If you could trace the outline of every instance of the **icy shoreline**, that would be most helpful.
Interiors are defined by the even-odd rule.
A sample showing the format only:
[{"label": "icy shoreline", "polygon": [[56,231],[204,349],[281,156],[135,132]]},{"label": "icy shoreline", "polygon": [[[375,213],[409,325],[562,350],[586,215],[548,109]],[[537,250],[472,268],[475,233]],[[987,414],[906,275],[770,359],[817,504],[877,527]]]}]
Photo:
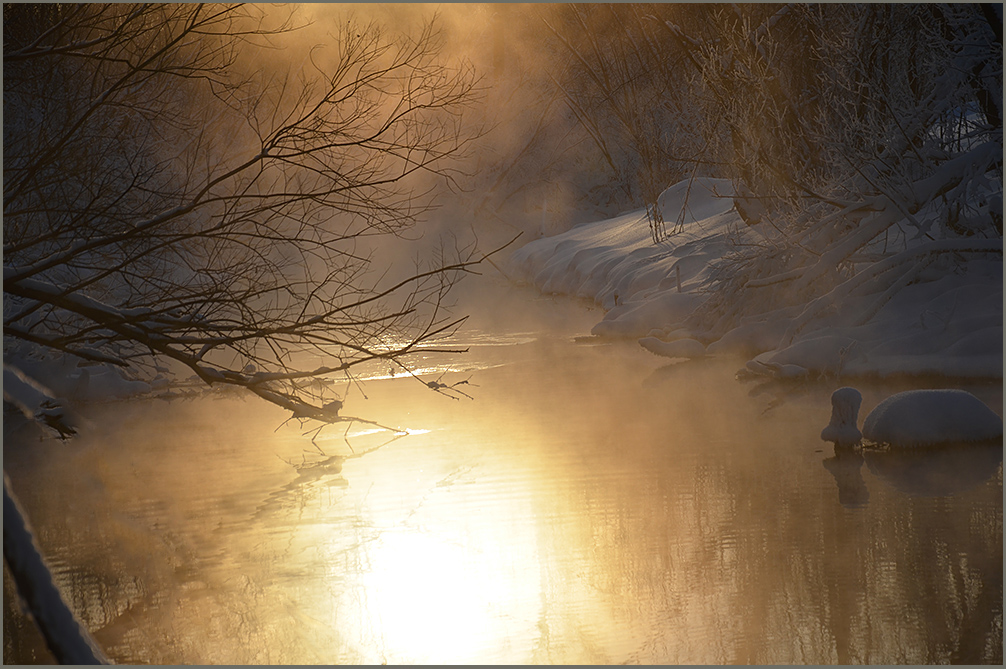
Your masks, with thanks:
[{"label": "icy shoreline", "polygon": [[[847,289],[806,303],[798,301],[749,319],[721,334],[695,326],[695,312],[711,295],[711,266],[756,234],[736,212],[729,180],[698,179],[667,188],[658,201],[669,231],[676,226],[680,230],[658,245],[651,241],[645,209],[579,226],[563,234],[534,240],[511,254],[508,267],[513,277],[549,294],[564,294],[593,300],[608,313],[591,331],[596,336],[635,339],[652,353],[673,358],[690,358],[721,353],[742,354],[750,358],[747,367],[752,373],[785,378],[927,375],[980,379],[1002,378],[1002,317],[1003,289],[1001,240],[948,239],[916,244],[904,252],[923,259],[931,247],[941,253],[978,250],[950,270],[918,264],[919,270],[884,291]],[[873,264],[882,270],[883,260]]]}]

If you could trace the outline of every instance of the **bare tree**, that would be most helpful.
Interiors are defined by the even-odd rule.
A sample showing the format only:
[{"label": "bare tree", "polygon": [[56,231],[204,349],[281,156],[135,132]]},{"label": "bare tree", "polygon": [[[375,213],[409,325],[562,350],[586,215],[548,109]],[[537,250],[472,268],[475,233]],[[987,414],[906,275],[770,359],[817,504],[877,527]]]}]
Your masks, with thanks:
[{"label": "bare tree", "polygon": [[681,7],[652,5],[610,4],[602,5],[565,5],[539,10],[540,19],[565,58],[565,67],[551,76],[553,84],[587,136],[628,202],[645,202],[654,242],[659,242],[667,235],[656,200],[664,189],[688,175],[700,161],[701,142],[684,93],[689,72],[682,64],[685,54],[679,49],[667,48],[673,44],[662,31],[661,17],[682,13]]},{"label": "bare tree", "polygon": [[467,247],[392,281],[374,275],[366,237],[408,231],[432,205],[428,174],[449,180],[456,176],[451,160],[462,156],[478,133],[462,117],[478,91],[471,68],[450,69],[438,61],[439,35],[432,21],[413,35],[388,36],[375,24],[339,23],[328,47],[313,49],[298,72],[284,73],[265,65],[271,44],[296,28],[252,5],[6,5],[4,8],[4,359],[26,345],[152,374],[167,359],[185,366],[207,383],[240,386],[303,417],[337,421],[339,404],[306,390],[299,380],[348,370],[377,358],[407,367],[405,357],[417,347],[453,330],[463,319],[448,318],[443,303],[452,282],[480,259]]},{"label": "bare tree", "polygon": [[1001,254],[1002,112],[990,101],[1002,99],[1001,40],[983,8],[970,5],[911,6],[897,5],[800,5],[714,6],[709,13],[710,32],[687,32],[670,20],[664,25],[700,76],[690,94],[705,112],[704,137],[713,160],[728,167],[721,173],[736,180],[738,210],[753,209],[745,218],[757,233],[719,266],[709,298],[693,323],[696,335],[712,341],[743,321],[791,319],[782,347],[823,314],[855,296],[877,294],[849,322],[865,323],[902,288],[931,274],[961,268],[968,258]]},{"label": "bare tree", "polygon": [[[277,21],[274,8],[234,5],[6,5],[4,9],[4,247],[4,399],[65,436],[72,433],[56,398],[17,366],[31,355],[57,355],[152,376],[167,364],[194,372],[205,383],[242,387],[302,418],[328,423],[354,419],[341,415],[342,401],[302,382],[378,360],[408,369],[407,355],[445,335],[464,320],[447,315],[445,299],[453,283],[482,259],[473,247],[446,249],[434,259],[393,275],[375,274],[366,238],[409,231],[432,206],[433,179],[454,179],[456,163],[481,131],[466,124],[465,112],[478,95],[477,80],[470,67],[447,67],[438,58],[441,38],[432,20],[412,35],[386,35],[378,25],[339,21],[327,47],[312,49],[299,70],[287,73],[269,63],[272,47],[296,29],[292,15]],[[4,556],[56,659],[76,663],[104,659],[59,594],[4,476]],[[426,385],[443,393],[454,386],[437,382]]]}]

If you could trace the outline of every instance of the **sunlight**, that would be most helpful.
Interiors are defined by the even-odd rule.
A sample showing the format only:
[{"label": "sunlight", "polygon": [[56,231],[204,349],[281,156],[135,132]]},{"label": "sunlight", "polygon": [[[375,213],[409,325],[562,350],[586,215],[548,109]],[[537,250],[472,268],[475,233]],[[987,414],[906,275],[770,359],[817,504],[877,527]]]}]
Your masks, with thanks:
[{"label": "sunlight", "polygon": [[1002,663],[1003,206],[1002,3],[273,3],[27,3],[4,4],[4,420],[5,517],[25,531],[5,537],[4,664],[91,662],[99,649],[115,664],[888,664]]},{"label": "sunlight", "polygon": [[472,555],[470,549],[428,533],[410,531],[390,534],[381,539],[365,583],[372,625],[377,628],[389,660],[413,662],[436,661],[476,661],[484,649],[491,648],[506,635],[497,603],[512,602],[509,584],[499,574],[500,566],[488,555]]},{"label": "sunlight", "polygon": [[538,636],[543,598],[540,562],[541,543],[532,488],[483,461],[477,470],[455,456],[464,445],[420,438],[431,430],[414,428],[409,434],[420,439],[399,441],[394,448],[377,450],[371,457],[354,460],[346,475],[352,483],[339,507],[354,508],[360,519],[352,521],[353,527],[371,528],[359,533],[348,526],[336,531],[328,523],[302,526],[302,543],[320,549],[312,561],[329,566],[344,564],[347,556],[353,555],[350,569],[327,570],[317,589],[323,599],[299,604],[320,620],[330,620],[343,641],[330,643],[315,636],[319,658],[333,657],[348,639],[357,654],[343,655],[339,661],[378,663],[484,662],[507,657],[529,657]]}]

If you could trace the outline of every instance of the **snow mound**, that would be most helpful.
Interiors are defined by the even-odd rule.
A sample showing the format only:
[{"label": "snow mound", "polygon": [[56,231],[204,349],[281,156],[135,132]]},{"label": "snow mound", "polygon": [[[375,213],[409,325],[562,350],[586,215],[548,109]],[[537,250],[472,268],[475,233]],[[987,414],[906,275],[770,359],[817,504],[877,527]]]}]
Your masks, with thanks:
[{"label": "snow mound", "polygon": [[836,390],[832,395],[832,413],[830,422],[822,431],[820,436],[823,441],[833,442],[838,446],[849,446],[857,444],[862,436],[857,426],[858,413],[862,400],[862,394],[854,388],[847,387]]},{"label": "snow mound", "polygon": [[864,420],[863,435],[869,441],[897,446],[927,446],[945,443],[988,441],[1002,439],[1003,421],[991,409],[975,396],[963,390],[948,389],[906,391],[893,395],[879,404]]},{"label": "snow mound", "polygon": [[[542,292],[590,299],[608,311],[591,332],[598,336],[636,339],[646,350],[668,357],[695,357],[699,355],[740,354],[750,358],[747,369],[755,374],[792,379],[852,376],[932,375],[977,378],[1001,378],[1003,365],[1002,330],[1003,278],[1000,239],[919,239],[895,255],[862,261],[855,279],[844,282],[827,295],[794,300],[720,330],[697,329],[691,316],[710,298],[714,266],[741,244],[749,243],[762,232],[744,224],[735,208],[734,191],[729,180],[698,178],[665,189],[657,201],[668,231],[676,231],[658,245],[652,241],[645,209],[579,226],[563,234],[534,240],[513,253],[508,262],[512,277],[537,286]],[[918,259],[918,268],[899,275],[891,269],[910,267]],[[737,292],[737,301],[756,297],[750,290]],[[871,282],[882,275],[887,282]]]},{"label": "snow mound", "polygon": [[668,230],[680,223],[682,231],[660,245],[652,242],[645,210],[639,210],[610,219],[581,225],[565,233],[532,241],[512,254],[508,263],[514,274],[548,294],[563,294],[590,299],[610,311],[592,333],[603,336],[637,338],[648,335],[652,330],[668,330],[689,315],[703,299],[697,290],[707,277],[708,263],[721,257],[729,248],[728,237],[737,234],[741,219],[731,210],[733,189],[729,179],[696,178],[673,186],[662,193],[657,202]]}]

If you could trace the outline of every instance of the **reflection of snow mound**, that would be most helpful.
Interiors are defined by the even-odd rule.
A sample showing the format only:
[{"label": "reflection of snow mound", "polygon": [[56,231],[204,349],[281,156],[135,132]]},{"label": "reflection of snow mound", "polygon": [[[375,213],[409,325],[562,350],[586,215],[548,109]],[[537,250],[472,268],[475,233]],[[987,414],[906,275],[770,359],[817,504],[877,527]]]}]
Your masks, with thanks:
[{"label": "reflection of snow mound", "polygon": [[865,451],[864,457],[871,472],[899,491],[910,494],[928,496],[945,496],[965,491],[991,478],[996,472],[1002,461],[1003,453],[1001,444],[950,444],[943,447],[911,450]]},{"label": "reflection of snow mound", "polygon": [[869,502],[870,494],[860,468],[864,461],[873,475],[900,492],[911,495],[935,497],[946,496],[964,492],[994,477],[1002,461],[1002,444],[955,444],[923,449],[878,451],[868,449],[862,453],[850,450],[836,451],[836,455],[823,461],[824,467],[834,476],[839,489],[839,502],[847,508],[861,508]]},{"label": "reflection of snow mound", "polygon": [[850,451],[837,451],[834,457],[823,460],[824,467],[834,476],[839,489],[839,501],[845,508],[861,508],[867,505],[870,495],[861,471],[864,457],[858,452]]}]

